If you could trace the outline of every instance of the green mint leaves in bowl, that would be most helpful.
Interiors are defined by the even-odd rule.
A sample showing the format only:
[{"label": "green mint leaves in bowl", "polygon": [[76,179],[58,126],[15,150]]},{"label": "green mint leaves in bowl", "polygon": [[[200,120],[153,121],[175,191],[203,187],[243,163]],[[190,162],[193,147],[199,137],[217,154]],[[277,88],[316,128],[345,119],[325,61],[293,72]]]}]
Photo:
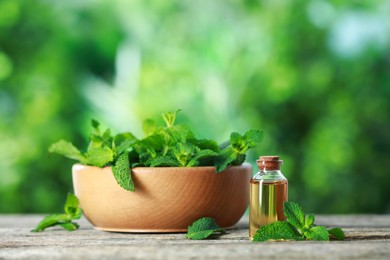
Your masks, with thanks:
[{"label": "green mint leaves in bowl", "polygon": [[256,146],[262,141],[263,136],[261,131],[252,129],[243,134],[234,132],[230,135],[230,139],[219,146],[215,141],[208,139],[200,139],[196,138],[194,133],[186,126],[182,125],[174,125],[178,111],[174,112],[170,112],[163,114],[163,118],[166,124],[165,126],[159,126],[152,120],[145,120],[143,127],[145,136],[142,138],[137,138],[131,132],[126,132],[112,135],[110,130],[101,131],[99,122],[92,119],[92,125],[93,131],[89,138],[89,144],[86,151],[82,151],[69,142],[61,140],[51,145],[48,152],[57,153],[86,165],[101,167],[112,166],[112,170],[117,183],[123,188],[130,191],[135,191],[136,188],[131,177],[131,169],[135,167],[182,167],[215,166],[218,173],[223,171],[229,166],[241,165],[245,160],[247,151]]}]

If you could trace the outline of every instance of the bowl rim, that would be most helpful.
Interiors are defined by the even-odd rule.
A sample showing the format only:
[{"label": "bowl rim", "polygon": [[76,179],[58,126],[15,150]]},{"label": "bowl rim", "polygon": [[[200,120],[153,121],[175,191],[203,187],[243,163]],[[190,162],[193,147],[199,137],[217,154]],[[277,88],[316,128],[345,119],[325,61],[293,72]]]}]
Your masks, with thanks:
[{"label": "bowl rim", "polygon": [[[183,170],[189,170],[187,169],[197,170],[195,169],[204,170],[216,170],[216,166],[197,166],[195,167],[139,167],[129,168],[133,171],[134,170],[145,170],[152,169],[156,170],[161,169]],[[77,170],[83,168],[88,167],[100,169],[102,170],[108,168],[112,168],[112,166],[108,166],[102,167],[87,165],[79,163],[76,163],[71,167]],[[251,164],[247,162],[245,162],[240,165],[238,165],[228,166],[224,171],[229,170],[227,169],[244,168],[252,168]]]}]

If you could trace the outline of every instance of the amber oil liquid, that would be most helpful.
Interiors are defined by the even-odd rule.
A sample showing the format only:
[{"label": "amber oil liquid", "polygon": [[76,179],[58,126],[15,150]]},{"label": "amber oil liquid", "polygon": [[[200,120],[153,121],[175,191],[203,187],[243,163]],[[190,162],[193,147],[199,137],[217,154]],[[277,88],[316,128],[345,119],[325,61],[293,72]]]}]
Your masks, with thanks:
[{"label": "amber oil liquid", "polygon": [[283,203],[288,200],[288,182],[286,179],[272,180],[260,180],[252,179],[250,182],[250,221],[249,234],[251,240],[256,232],[261,226],[272,223],[279,220],[286,220],[283,211]]}]

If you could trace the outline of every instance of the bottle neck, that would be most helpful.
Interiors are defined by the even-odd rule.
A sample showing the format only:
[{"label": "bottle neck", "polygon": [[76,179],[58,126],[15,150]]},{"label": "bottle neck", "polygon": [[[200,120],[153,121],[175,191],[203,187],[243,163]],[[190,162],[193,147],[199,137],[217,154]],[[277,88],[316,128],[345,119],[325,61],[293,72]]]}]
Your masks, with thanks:
[{"label": "bottle neck", "polygon": [[264,170],[260,170],[253,178],[255,180],[266,180],[271,181],[282,180],[286,180],[285,176],[284,176],[280,170],[270,170],[262,169]]},{"label": "bottle neck", "polygon": [[265,175],[283,175],[281,171],[279,170],[281,169],[275,169],[277,170],[273,169],[271,170],[267,169],[263,169],[258,171],[260,172],[258,173]]}]

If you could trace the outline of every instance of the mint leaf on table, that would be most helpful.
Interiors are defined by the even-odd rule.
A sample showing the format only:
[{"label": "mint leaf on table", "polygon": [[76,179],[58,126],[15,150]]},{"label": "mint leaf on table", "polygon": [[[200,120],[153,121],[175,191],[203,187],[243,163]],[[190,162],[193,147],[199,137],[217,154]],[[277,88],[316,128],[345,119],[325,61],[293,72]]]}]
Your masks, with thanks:
[{"label": "mint leaf on table", "polygon": [[188,231],[185,237],[194,240],[200,240],[208,238],[210,235],[215,234],[224,234],[227,232],[217,224],[213,218],[209,217],[205,217],[197,220],[188,227]]},{"label": "mint leaf on table", "polygon": [[131,177],[130,162],[129,163],[128,153],[123,153],[125,154],[120,155],[112,169],[114,177],[119,185],[123,188],[130,191],[135,191],[135,186],[133,181]]},{"label": "mint leaf on table", "polygon": [[313,214],[309,214],[305,216],[305,223],[304,227],[306,228],[310,228],[314,223],[315,219],[315,216]]},{"label": "mint leaf on table", "polygon": [[288,222],[298,229],[298,230],[302,232],[305,225],[305,215],[302,209],[297,203],[291,202],[285,202],[283,205],[284,214],[287,219],[287,223]]},{"label": "mint leaf on table", "polygon": [[296,228],[289,223],[284,221],[278,221],[271,224],[265,225],[263,226],[258,230],[253,238],[253,241],[260,242],[271,240],[300,240],[304,239],[302,235],[296,230]]},{"label": "mint leaf on table", "polygon": [[72,217],[74,219],[78,219],[81,217],[82,213],[81,209],[79,206],[79,201],[77,197],[71,193],[69,193],[67,197],[66,203],[65,203],[64,207],[64,211],[67,215]]},{"label": "mint leaf on table", "polygon": [[341,228],[331,228],[333,229],[328,229],[328,231],[329,235],[330,235],[336,239],[340,240],[344,240],[345,238],[345,234]]},{"label": "mint leaf on table", "polygon": [[64,223],[59,223],[59,225],[63,227],[65,229],[69,231],[74,231],[79,228],[79,225],[77,223],[73,222],[66,222]]},{"label": "mint leaf on table", "polygon": [[79,201],[77,197],[71,193],[69,193],[66,202],[64,206],[65,214],[54,214],[47,216],[40,222],[38,224],[31,232],[40,232],[45,230],[46,228],[58,225],[61,226],[67,230],[71,231],[76,230],[79,226],[78,224],[72,221],[81,217],[82,213],[79,207]]},{"label": "mint leaf on table", "polygon": [[307,240],[328,241],[329,241],[329,234],[325,226],[315,226],[311,228],[304,232],[304,235]]},{"label": "mint leaf on table", "polygon": [[59,225],[62,223],[64,223],[68,222],[68,215],[66,214],[53,214],[48,216],[47,216],[32,230],[30,231],[35,232],[39,232],[43,231],[47,228],[52,226]]},{"label": "mint leaf on table", "polygon": [[335,228],[327,230],[327,228],[323,226],[318,226],[314,225],[315,217],[313,214],[306,215],[302,209],[297,203],[291,202],[284,202],[283,208],[286,221],[279,221],[260,227],[257,231],[253,239],[253,242],[262,242],[272,240],[304,240],[329,241],[329,237],[331,236],[337,239],[343,240],[345,236],[344,232],[339,228]]}]

